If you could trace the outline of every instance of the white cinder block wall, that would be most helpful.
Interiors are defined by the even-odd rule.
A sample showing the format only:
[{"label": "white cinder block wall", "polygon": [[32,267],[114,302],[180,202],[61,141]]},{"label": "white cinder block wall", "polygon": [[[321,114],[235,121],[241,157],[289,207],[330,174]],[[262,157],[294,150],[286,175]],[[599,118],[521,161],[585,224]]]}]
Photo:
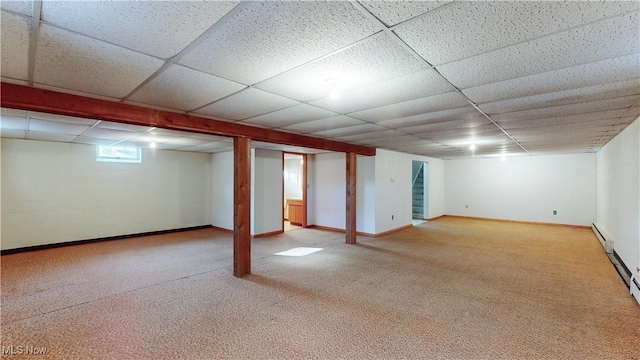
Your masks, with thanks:
[{"label": "white cinder block wall", "polygon": [[607,240],[614,240],[614,249],[632,274],[636,273],[635,268],[640,266],[640,117],[603,147],[597,158],[597,177],[598,181],[597,214],[596,226],[607,236]]},{"label": "white cinder block wall", "polygon": [[[446,162],[445,180],[446,214],[476,217],[574,225],[590,226],[596,217],[596,154],[575,154],[569,155],[511,157],[504,162],[497,158],[490,159],[451,160]],[[557,215],[553,215],[553,210],[557,211]]]},{"label": "white cinder block wall", "polygon": [[211,165],[210,154],[143,149],[142,164],[96,162],[96,146],[89,145],[10,139],[2,139],[1,208],[2,223],[1,234],[2,250],[63,242],[207,225],[211,222]]}]

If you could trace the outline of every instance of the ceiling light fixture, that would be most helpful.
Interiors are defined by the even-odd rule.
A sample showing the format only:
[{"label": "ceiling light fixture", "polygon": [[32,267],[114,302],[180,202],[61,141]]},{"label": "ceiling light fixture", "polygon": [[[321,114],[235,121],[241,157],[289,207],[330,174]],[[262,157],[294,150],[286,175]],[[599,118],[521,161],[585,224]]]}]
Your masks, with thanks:
[{"label": "ceiling light fixture", "polygon": [[151,142],[150,144],[150,148],[156,148],[156,143],[155,142]]},{"label": "ceiling light fixture", "polygon": [[334,100],[338,98],[339,97],[339,93],[338,89],[339,81],[337,78],[330,78],[326,80],[327,84],[329,87],[329,95],[330,99]]},{"label": "ceiling light fixture", "polygon": [[472,143],[469,147],[470,150],[473,151],[476,149],[476,145]]}]

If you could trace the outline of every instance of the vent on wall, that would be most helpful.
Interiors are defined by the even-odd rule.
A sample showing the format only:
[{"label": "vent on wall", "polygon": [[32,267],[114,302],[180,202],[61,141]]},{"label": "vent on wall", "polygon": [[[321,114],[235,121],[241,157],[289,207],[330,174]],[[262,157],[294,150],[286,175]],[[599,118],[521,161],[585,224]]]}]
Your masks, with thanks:
[{"label": "vent on wall", "polygon": [[596,226],[595,224],[592,224],[592,229],[595,234],[605,249],[606,254],[612,254],[613,252],[614,246],[613,240],[609,239],[608,241],[606,238],[600,231]]}]

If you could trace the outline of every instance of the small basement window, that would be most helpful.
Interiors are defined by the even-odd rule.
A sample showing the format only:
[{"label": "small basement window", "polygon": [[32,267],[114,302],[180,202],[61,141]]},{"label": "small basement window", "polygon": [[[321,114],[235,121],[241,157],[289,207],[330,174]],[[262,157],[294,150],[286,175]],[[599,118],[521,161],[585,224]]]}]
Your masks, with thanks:
[{"label": "small basement window", "polygon": [[141,150],[139,147],[121,146],[115,146],[97,145],[97,161],[106,162],[114,162],[137,163],[141,163]]}]

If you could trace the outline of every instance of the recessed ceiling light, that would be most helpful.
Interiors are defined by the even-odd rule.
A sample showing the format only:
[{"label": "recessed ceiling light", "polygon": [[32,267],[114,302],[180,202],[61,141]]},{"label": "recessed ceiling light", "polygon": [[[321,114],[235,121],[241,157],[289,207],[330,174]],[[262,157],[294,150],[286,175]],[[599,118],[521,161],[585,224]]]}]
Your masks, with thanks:
[{"label": "recessed ceiling light", "polygon": [[470,150],[473,151],[476,149],[476,145],[475,144],[471,144],[469,147]]},{"label": "recessed ceiling light", "polygon": [[339,79],[335,78],[331,78],[326,80],[327,83],[329,87],[329,95],[330,99],[334,100],[338,98],[339,96],[338,86],[339,84]]},{"label": "recessed ceiling light", "polygon": [[151,142],[150,144],[150,148],[156,148],[156,143],[155,142]]}]

